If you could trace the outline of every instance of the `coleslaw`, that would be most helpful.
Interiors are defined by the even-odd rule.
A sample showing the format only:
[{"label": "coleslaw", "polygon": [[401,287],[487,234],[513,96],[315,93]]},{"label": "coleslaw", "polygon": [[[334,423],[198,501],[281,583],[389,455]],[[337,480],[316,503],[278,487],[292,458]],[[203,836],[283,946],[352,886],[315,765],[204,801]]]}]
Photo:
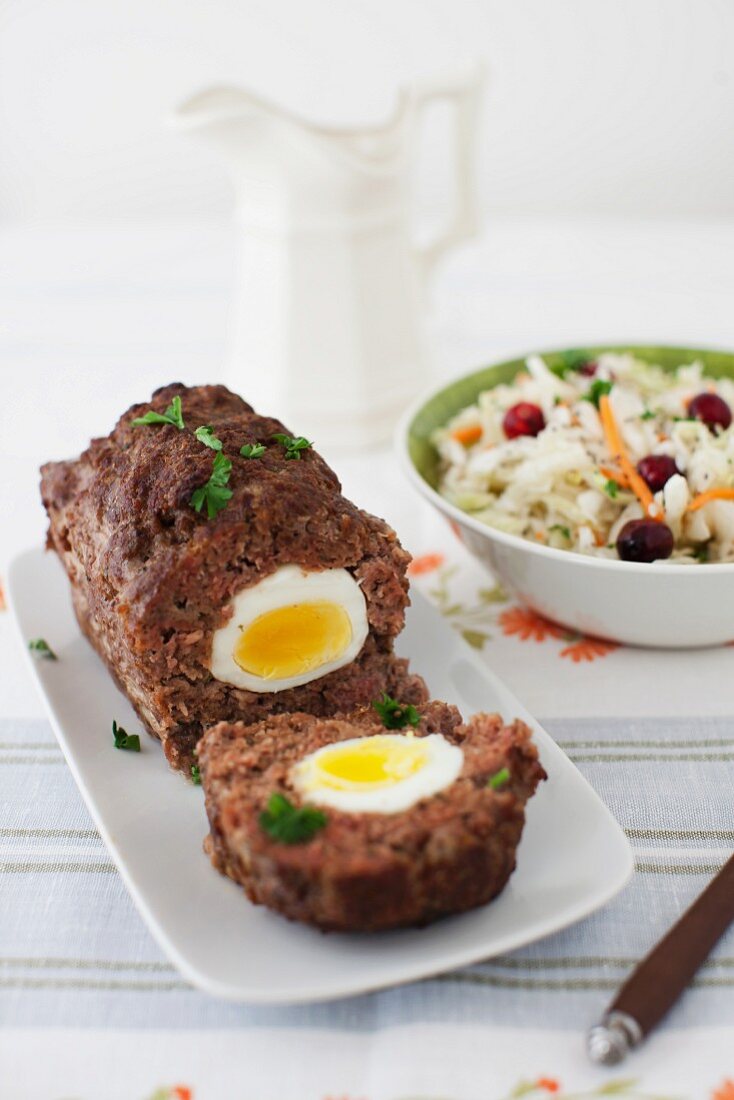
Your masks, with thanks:
[{"label": "coleslaw", "polygon": [[[486,525],[552,547],[598,557],[648,561],[663,557],[685,564],[734,561],[734,397],[734,379],[706,377],[699,361],[683,364],[669,372],[627,354],[605,353],[592,360],[579,353],[567,353],[561,366],[552,368],[538,355],[531,356],[513,382],[488,389],[432,436],[441,460],[439,490],[446,499]],[[666,548],[635,558],[634,538]]]}]

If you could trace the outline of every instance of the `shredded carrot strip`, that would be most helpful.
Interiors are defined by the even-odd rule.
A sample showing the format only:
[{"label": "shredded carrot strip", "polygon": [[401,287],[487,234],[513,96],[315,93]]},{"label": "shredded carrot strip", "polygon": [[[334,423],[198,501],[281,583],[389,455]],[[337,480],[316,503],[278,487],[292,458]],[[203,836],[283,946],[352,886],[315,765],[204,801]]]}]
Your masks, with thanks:
[{"label": "shredded carrot strip", "polygon": [[665,517],[659,514],[654,498],[644,479],[640,476],[630,459],[627,453],[612,411],[608,395],[604,394],[599,399],[599,408],[601,421],[608,447],[613,457],[619,464],[629,486],[636,495],[648,517],[657,521],[662,521]]},{"label": "shredded carrot strip", "polygon": [[620,470],[614,470],[609,467],[603,466],[599,467],[601,473],[606,477],[617,482],[621,486],[619,487],[629,488],[629,484],[625,475]]},{"label": "shredded carrot strip", "polygon": [[463,427],[459,427],[452,432],[452,438],[465,446],[469,446],[477,442],[482,437],[482,428],[478,425],[471,425]]},{"label": "shredded carrot strip", "polygon": [[726,500],[734,500],[734,488],[716,488],[701,493],[695,496],[690,502],[687,507],[687,512],[695,511],[702,507],[710,501],[719,499]]}]

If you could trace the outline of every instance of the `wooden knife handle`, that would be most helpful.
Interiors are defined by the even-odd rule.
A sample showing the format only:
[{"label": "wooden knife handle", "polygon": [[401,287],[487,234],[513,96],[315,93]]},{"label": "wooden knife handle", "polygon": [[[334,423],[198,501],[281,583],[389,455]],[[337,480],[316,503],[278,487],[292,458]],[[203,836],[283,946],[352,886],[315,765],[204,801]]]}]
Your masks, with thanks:
[{"label": "wooden knife handle", "polygon": [[623,1013],[635,1020],[645,1036],[649,1033],[667,1012],[688,985],[719,939],[734,920],[734,854],[703,892],[665,936],[643,960],[622,987],[609,1011]]}]

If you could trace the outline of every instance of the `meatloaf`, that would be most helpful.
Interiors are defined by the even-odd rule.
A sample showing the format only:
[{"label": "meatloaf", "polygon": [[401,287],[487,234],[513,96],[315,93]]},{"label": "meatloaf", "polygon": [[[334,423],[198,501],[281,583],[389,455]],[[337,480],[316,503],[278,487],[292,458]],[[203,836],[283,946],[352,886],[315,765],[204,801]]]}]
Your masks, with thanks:
[{"label": "meatloaf", "polygon": [[464,753],[458,777],[442,790],[396,813],[355,813],[323,807],[323,825],[302,843],[284,843],[263,828],[263,816],[274,794],[286,797],[290,806],[302,810],[305,804],[293,783],[293,768],[305,757],[329,744],[357,737],[366,738],[385,732],[375,711],[364,710],[344,719],[324,719],[301,713],[275,716],[253,725],[221,722],[208,731],[197,746],[210,829],[205,846],[215,867],[241,885],[250,899],[290,918],[325,930],[373,931],[427,923],[484,904],[500,893],[515,867],[516,851],[523,829],[525,804],[545,775],[527,726],[519,720],[506,726],[498,715],[478,714],[465,724],[455,707],[436,701],[419,707],[420,719],[414,732],[418,738],[438,733]]},{"label": "meatloaf", "polygon": [[[330,717],[367,703],[384,691],[418,703],[427,697],[426,685],[393,655],[393,640],[402,628],[408,602],[406,572],[409,557],[387,524],[354,506],[342,494],[337,476],[305,439],[289,450],[287,430],[277,419],[257,414],[247,403],[222,385],[187,387],[177,383],[155,391],[150,402],[131,406],[108,436],[95,439],[79,458],[44,465],[40,489],[49,520],[48,545],[58,553],[69,578],[76,616],[83,631],[133,705],[146,730],[161,741],[170,764],[187,772],[194,762],[194,748],[203,730],[221,720],[254,723],[276,712],[300,711]],[[227,681],[211,672],[214,635],[232,619],[234,598],[285,566],[298,566],[305,573],[345,570],[366,610],[364,642],[348,665],[283,690],[251,690]],[[218,511],[209,519],[208,508],[195,509],[196,493],[211,480],[218,455],[232,463]],[[132,424],[152,411],[164,419],[178,398],[184,427],[172,422]],[[212,444],[194,433],[204,428]]]}]

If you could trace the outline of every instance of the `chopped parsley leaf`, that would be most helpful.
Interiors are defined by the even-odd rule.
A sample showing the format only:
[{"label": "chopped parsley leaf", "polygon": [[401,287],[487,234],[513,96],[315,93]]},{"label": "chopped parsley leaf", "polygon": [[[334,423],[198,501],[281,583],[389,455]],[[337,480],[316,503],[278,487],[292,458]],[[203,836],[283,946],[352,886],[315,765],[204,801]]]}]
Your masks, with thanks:
[{"label": "chopped parsley leaf", "polygon": [[325,813],[310,806],[295,807],[283,794],[273,792],[268,801],[266,810],[260,814],[259,821],[261,828],[275,841],[286,844],[295,844],[307,842],[328,823]]},{"label": "chopped parsley leaf", "polygon": [[170,424],[182,431],[185,426],[182,414],[182,405],[180,396],[175,396],[170,404],[163,414],[150,410],[141,417],[137,418],[132,421],[132,426],[158,424]]},{"label": "chopped parsley leaf", "polygon": [[39,638],[28,641],[28,649],[38,657],[54,661],[58,659],[55,653],[48,644],[44,638]]},{"label": "chopped parsley leaf", "polygon": [[136,734],[128,734],[126,730],[118,725],[114,719],[112,725],[112,730],[115,748],[130,751],[137,752],[141,752],[140,737]]},{"label": "chopped parsley leaf", "polygon": [[576,370],[588,362],[589,357],[584,351],[577,349],[569,349],[561,354],[562,361],[568,370]]},{"label": "chopped parsley leaf", "polygon": [[304,437],[293,437],[283,433],[276,433],[272,437],[284,447],[285,451],[285,457],[288,461],[294,459],[299,460],[301,456],[300,452],[310,449],[314,444]]},{"label": "chopped parsley leaf", "polygon": [[409,725],[417,727],[420,721],[420,715],[416,707],[412,704],[402,705],[385,693],[383,693],[382,699],[378,701],[373,701],[372,705],[380,717],[385,728],[390,729],[402,729]]},{"label": "chopped parsley leaf", "polygon": [[580,371],[590,360],[590,356],[586,353],[577,349],[570,349],[559,354],[559,362],[549,367],[552,373],[559,377],[564,378],[568,373]]},{"label": "chopped parsley leaf", "polygon": [[217,452],[214,458],[211,475],[207,482],[195,490],[190,499],[189,503],[199,514],[206,503],[208,519],[213,519],[222,510],[226,507],[233,494],[233,490],[227,487],[232,468],[232,462],[221,453]]},{"label": "chopped parsley leaf", "polygon": [[709,544],[702,544],[693,551],[693,555],[698,562],[703,563],[707,563],[709,560]]},{"label": "chopped parsley leaf", "polygon": [[651,410],[645,410],[640,416],[640,420],[647,421],[655,418],[656,413]]},{"label": "chopped parsley leaf", "polygon": [[562,353],[562,361],[565,369],[565,373],[572,372],[579,372],[591,362],[591,358],[584,350],[572,349]]},{"label": "chopped parsley leaf", "polygon": [[553,524],[548,530],[552,532],[557,530],[566,540],[571,541],[571,532],[569,527],[559,524]]},{"label": "chopped parsley leaf", "polygon": [[609,394],[613,386],[612,382],[600,379],[595,379],[591,384],[587,392],[582,399],[590,402],[598,409],[601,396]]},{"label": "chopped parsley leaf", "polygon": [[618,483],[612,479],[608,479],[604,485],[604,490],[611,499],[616,499],[618,495],[619,487]]},{"label": "chopped parsley leaf", "polygon": [[222,451],[222,442],[215,436],[211,425],[203,425],[195,429],[195,436],[199,442],[216,451]]},{"label": "chopped parsley leaf", "polygon": [[499,788],[509,781],[510,777],[510,772],[508,768],[504,767],[488,779],[487,784],[488,787],[494,790]]},{"label": "chopped parsley leaf", "polygon": [[251,444],[244,444],[240,449],[239,454],[243,457],[249,459],[259,458],[266,451],[266,447],[259,443],[255,443]]},{"label": "chopped parsley leaf", "polygon": [[201,785],[201,779],[199,766],[196,764],[191,764],[191,780],[194,785]]}]

